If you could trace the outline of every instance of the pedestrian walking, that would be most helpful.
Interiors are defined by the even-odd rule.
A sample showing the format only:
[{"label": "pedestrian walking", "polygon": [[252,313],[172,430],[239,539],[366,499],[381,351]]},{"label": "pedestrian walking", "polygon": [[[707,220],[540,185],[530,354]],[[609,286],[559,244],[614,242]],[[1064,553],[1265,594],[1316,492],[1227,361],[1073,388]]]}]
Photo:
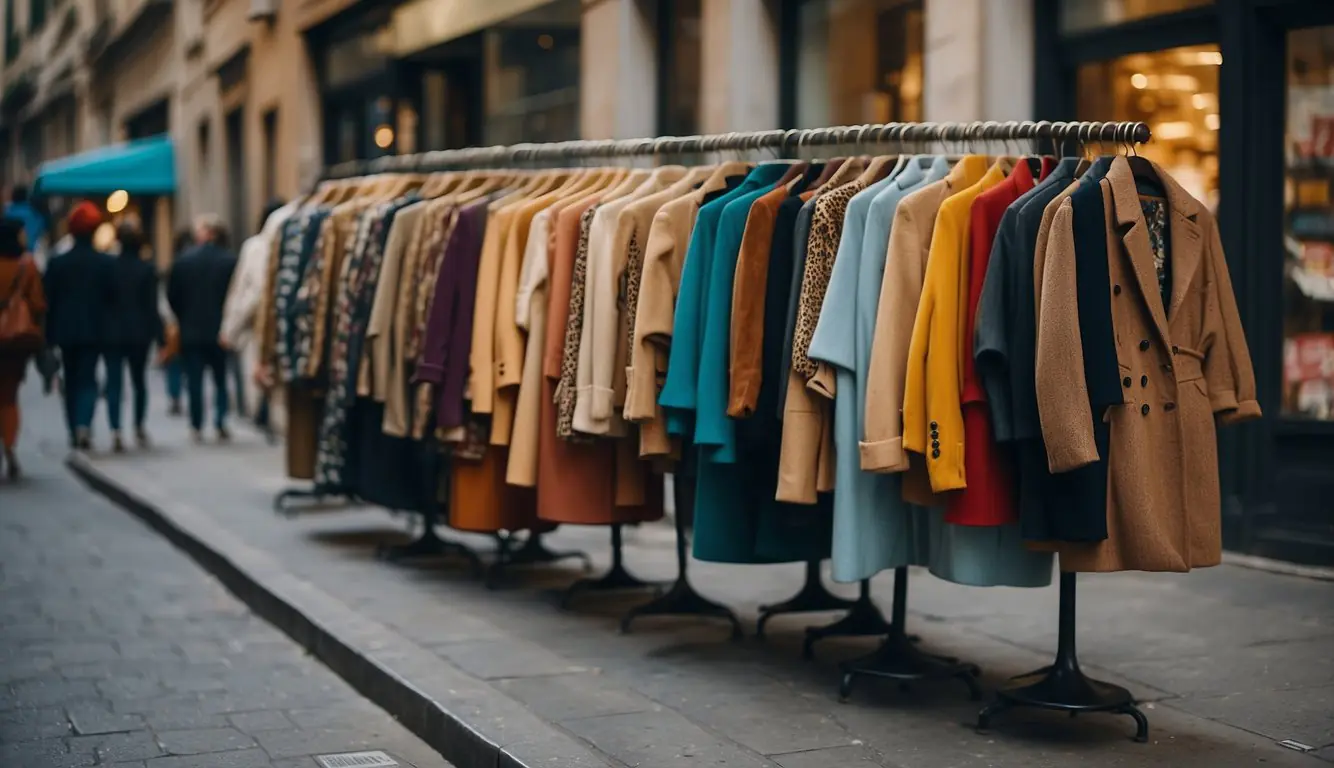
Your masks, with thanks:
[{"label": "pedestrian walking", "polygon": [[204,417],[204,375],[207,368],[214,387],[214,427],[219,440],[226,441],[231,437],[227,428],[229,376],[226,351],[218,342],[227,292],[237,261],[236,256],[218,244],[218,237],[223,232],[220,217],[210,214],[197,218],[194,235],[198,244],[181,255],[173,266],[168,281],[168,300],[179,327],[181,354],[184,363],[190,423],[194,439],[201,442]]},{"label": "pedestrian walking", "polygon": [[59,349],[65,373],[63,394],[66,420],[72,448],[88,451],[92,447],[91,428],[98,398],[97,363],[106,342],[105,323],[115,308],[115,295],[112,257],[93,247],[92,239],[103,219],[101,211],[94,203],[84,201],[77,205],[69,215],[67,228],[73,240],[72,247],[50,260],[44,279],[47,302],[46,335],[48,344]]},{"label": "pedestrian walking", "polygon": [[19,221],[25,236],[26,251],[33,257],[40,271],[45,268],[47,251],[46,242],[48,233],[47,218],[42,212],[30,202],[28,187],[16,184],[11,190],[9,203],[6,207],[4,213],[5,218]]},{"label": "pedestrian walking", "polygon": [[20,220],[6,218],[0,221],[0,450],[0,473],[12,480],[19,478],[20,467],[16,454],[20,423],[18,392],[25,375],[28,362],[41,348],[43,341],[41,328],[47,309],[41,274],[34,259],[27,253],[22,234],[23,224]]},{"label": "pedestrian walking", "polygon": [[156,268],[149,252],[140,222],[134,217],[126,217],[116,229],[119,252],[114,261],[115,310],[106,322],[107,341],[104,360],[106,374],[105,391],[113,451],[122,453],[125,448],[122,430],[122,408],[125,378],[127,373],[133,394],[133,411],[135,438],[141,449],[149,446],[149,437],[145,428],[149,399],[146,378],[146,369],[151,345],[165,346],[164,327],[158,309],[158,292]]}]

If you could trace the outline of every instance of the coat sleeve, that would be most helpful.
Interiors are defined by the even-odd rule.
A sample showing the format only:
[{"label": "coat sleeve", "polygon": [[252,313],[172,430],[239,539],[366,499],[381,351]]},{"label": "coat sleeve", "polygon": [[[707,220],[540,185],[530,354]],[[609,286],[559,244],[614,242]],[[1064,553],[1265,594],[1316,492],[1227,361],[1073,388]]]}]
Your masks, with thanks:
[{"label": "coat sleeve", "polygon": [[919,229],[909,206],[901,203],[895,213],[887,251],[887,259],[877,309],[867,381],[864,436],[860,446],[861,468],[866,471],[884,473],[908,470],[908,459],[903,447],[903,416],[904,388],[914,321],[922,289],[921,253],[923,246]]},{"label": "coat sleeve", "polygon": [[1038,316],[1036,346],[1036,385],[1039,416],[1051,473],[1065,473],[1096,462],[1099,458],[1093,431],[1093,423],[1084,371],[1083,347],[1079,323],[1073,205],[1073,201],[1067,198],[1061,201],[1053,219],[1042,269],[1035,271],[1034,286],[1041,311]]},{"label": "coat sleeve", "polygon": [[593,346],[589,415],[593,426],[611,428],[614,406],[617,337],[621,328],[619,289],[626,265],[626,258],[636,225],[633,210],[628,207],[622,209],[617,218],[610,251],[605,255],[596,274],[590,272],[590,282],[597,281],[590,288],[589,299],[594,291],[598,294],[593,306],[591,335]]},{"label": "coat sleeve", "polygon": [[674,272],[672,256],[675,242],[671,213],[664,209],[654,216],[646,244],[642,269],[640,293],[635,315],[627,398],[624,409],[625,419],[638,422],[652,421],[657,414],[659,355],[670,344],[676,295],[677,276]]},{"label": "coat sleeve", "polygon": [[1216,221],[1211,220],[1207,228],[1205,268],[1207,272],[1204,344],[1204,373],[1213,410],[1221,424],[1233,424],[1258,418],[1262,415],[1257,396],[1253,367],[1244,331],[1240,318]]}]

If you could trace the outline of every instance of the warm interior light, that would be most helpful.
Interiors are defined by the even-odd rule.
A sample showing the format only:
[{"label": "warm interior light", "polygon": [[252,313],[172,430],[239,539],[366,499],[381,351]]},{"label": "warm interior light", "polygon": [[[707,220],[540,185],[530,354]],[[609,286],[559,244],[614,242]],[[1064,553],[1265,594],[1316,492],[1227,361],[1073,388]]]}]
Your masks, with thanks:
[{"label": "warm interior light", "polygon": [[1164,141],[1182,140],[1191,137],[1195,132],[1195,128],[1191,123],[1184,121],[1166,121],[1158,124],[1152,128],[1152,134],[1154,138]]},{"label": "warm interior light", "polygon": [[1208,106],[1208,99],[1204,93],[1197,93],[1192,96],[1192,105],[1195,109],[1202,110]]},{"label": "warm interior light", "polygon": [[545,50],[551,50],[554,46],[554,39],[552,35],[548,34],[540,34],[537,40],[539,47]]},{"label": "warm interior light", "polygon": [[375,129],[374,139],[376,144],[380,149],[387,149],[392,146],[394,139],[394,131],[389,125],[381,125]]},{"label": "warm interior light", "polygon": [[123,190],[117,190],[109,195],[106,202],[106,208],[109,213],[114,215],[123,212],[128,205],[129,201],[129,195],[127,191]]},{"label": "warm interior light", "polygon": [[1134,88],[1143,90],[1148,87],[1148,77],[1142,73],[1134,73],[1131,78],[1131,83]]},{"label": "warm interior light", "polygon": [[1216,131],[1219,130],[1220,124],[1220,116],[1216,113],[1212,113],[1205,116],[1205,124],[1208,129],[1212,131]]}]

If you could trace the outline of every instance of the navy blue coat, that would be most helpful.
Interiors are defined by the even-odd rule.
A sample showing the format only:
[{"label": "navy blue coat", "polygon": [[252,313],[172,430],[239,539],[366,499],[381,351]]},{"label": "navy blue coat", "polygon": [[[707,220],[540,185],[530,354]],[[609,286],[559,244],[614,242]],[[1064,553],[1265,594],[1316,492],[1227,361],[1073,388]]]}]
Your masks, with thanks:
[{"label": "navy blue coat", "polygon": [[112,272],[115,295],[115,306],[108,318],[106,328],[108,344],[145,347],[154,342],[161,344],[163,340],[163,324],[158,308],[157,276],[154,264],[135,255],[123,254],[112,259]]},{"label": "navy blue coat", "polygon": [[43,281],[49,307],[46,322],[46,336],[49,344],[61,347],[94,346],[101,347],[107,343],[106,320],[116,308],[112,257],[95,249],[89,241],[79,240],[67,251],[50,259]]},{"label": "navy blue coat", "polygon": [[168,300],[179,326],[182,346],[205,346],[217,344],[222,321],[223,311],[232,276],[237,264],[237,255],[221,247],[211,244],[204,244],[190,249],[178,257],[171,271],[168,282]]}]

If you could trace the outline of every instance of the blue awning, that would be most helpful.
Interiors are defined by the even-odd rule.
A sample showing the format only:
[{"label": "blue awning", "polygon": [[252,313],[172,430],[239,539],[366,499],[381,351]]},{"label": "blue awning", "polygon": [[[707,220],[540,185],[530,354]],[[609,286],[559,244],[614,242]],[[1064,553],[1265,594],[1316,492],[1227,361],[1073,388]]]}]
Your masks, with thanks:
[{"label": "blue awning", "polygon": [[121,189],[133,195],[172,195],[176,189],[175,163],[172,139],[164,134],[119,144],[111,145],[46,163],[39,167],[33,193],[46,196],[65,196],[106,195]]}]

